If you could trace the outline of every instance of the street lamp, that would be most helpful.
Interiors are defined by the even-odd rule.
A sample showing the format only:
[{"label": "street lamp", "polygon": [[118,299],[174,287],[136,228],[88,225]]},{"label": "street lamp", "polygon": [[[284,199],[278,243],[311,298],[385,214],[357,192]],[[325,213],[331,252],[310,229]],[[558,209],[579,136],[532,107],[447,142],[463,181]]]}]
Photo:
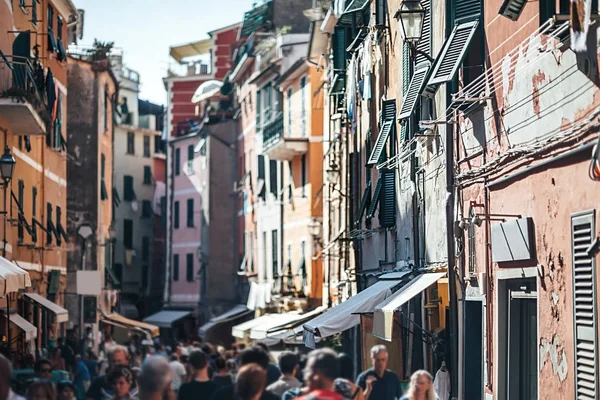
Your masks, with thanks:
[{"label": "street lamp", "polygon": [[426,53],[418,49],[417,46],[421,38],[423,30],[423,25],[425,18],[426,11],[419,0],[403,0],[400,9],[395,13],[394,17],[399,20],[400,26],[402,30],[402,34],[405,42],[407,43],[411,50],[413,58],[416,54],[420,54],[433,63],[433,59]]},{"label": "street lamp", "polygon": [[5,146],[4,154],[0,158],[0,174],[6,186],[10,182],[13,176],[15,166],[16,162],[14,158],[10,152],[9,146]]},{"label": "street lamp", "polygon": [[328,178],[329,183],[334,184],[339,180],[340,172],[339,168],[335,161],[332,161],[329,166],[330,167],[326,171]]},{"label": "street lamp", "polygon": [[2,256],[6,258],[6,250],[7,244],[6,235],[7,207],[7,193],[9,189],[8,185],[12,178],[13,177],[14,169],[16,162],[10,151],[9,147],[5,146],[4,154],[0,158],[0,173],[1,177],[4,182],[4,210],[0,213],[4,215],[3,226],[3,243]]}]

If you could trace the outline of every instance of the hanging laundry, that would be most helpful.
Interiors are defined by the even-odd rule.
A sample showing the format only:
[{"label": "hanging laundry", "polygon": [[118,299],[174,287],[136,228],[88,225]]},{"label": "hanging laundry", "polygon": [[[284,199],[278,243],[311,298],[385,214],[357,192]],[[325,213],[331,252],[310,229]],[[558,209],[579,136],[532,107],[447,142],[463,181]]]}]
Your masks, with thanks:
[{"label": "hanging laundry", "polygon": [[346,104],[348,119],[353,120],[354,119],[356,104],[356,88],[357,84],[356,80],[357,70],[357,63],[356,54],[354,54],[351,60],[347,70],[348,75],[346,95]]},{"label": "hanging laundry", "polygon": [[576,52],[583,52],[587,51],[587,39],[591,18],[592,0],[571,0],[571,13],[570,17],[571,21],[570,25],[571,27],[571,49]]},{"label": "hanging laundry", "polygon": [[344,0],[335,0],[334,5],[334,14],[337,19],[339,19],[342,15],[345,9],[345,5],[346,1]]},{"label": "hanging laundry", "polygon": [[373,50],[371,34],[368,34],[363,44],[360,52],[362,61],[361,62],[361,75],[363,83],[362,86],[362,98],[365,100],[370,100],[372,91],[371,84],[371,73],[373,66],[373,59],[372,52]]}]

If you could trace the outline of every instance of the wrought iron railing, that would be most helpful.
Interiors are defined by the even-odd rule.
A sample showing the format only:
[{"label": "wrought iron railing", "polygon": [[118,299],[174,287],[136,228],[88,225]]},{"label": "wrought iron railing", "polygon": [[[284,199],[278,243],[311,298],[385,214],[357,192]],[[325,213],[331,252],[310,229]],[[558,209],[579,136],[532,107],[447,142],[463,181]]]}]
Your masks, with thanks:
[{"label": "wrought iron railing", "polygon": [[263,130],[263,149],[270,147],[273,143],[277,142],[282,136],[284,127],[283,114],[279,112],[272,120],[264,125]]},{"label": "wrought iron railing", "polygon": [[5,55],[0,51],[0,98],[12,98],[24,103],[30,103],[43,120],[48,124],[51,120],[51,116],[48,105],[47,87],[48,87],[44,74],[43,68],[34,66],[34,62],[30,59],[25,57]]}]

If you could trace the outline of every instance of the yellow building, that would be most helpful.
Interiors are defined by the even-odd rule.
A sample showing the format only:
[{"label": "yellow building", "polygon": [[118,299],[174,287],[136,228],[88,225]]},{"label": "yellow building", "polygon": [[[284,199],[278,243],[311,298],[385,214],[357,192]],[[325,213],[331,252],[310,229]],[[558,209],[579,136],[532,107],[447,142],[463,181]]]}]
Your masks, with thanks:
[{"label": "yellow building", "polygon": [[264,152],[270,159],[283,161],[282,171],[284,186],[282,198],[283,202],[282,284],[283,304],[285,310],[307,307],[312,308],[322,304],[323,273],[320,253],[322,249],[322,215],[323,153],[322,149],[323,111],[323,103],[325,94],[320,86],[319,74],[314,66],[309,66],[304,57],[282,72],[276,83],[282,93],[283,111],[281,116],[283,128],[272,132],[266,130],[263,134]]},{"label": "yellow building", "polygon": [[[67,226],[67,183],[66,179],[67,161],[66,147],[67,127],[67,63],[66,48],[75,35],[77,23],[77,10],[70,0],[14,0],[0,3],[0,143],[13,155],[16,162],[12,180],[3,186],[5,220],[0,225],[0,241],[1,255],[29,273],[32,287],[23,292],[6,294],[0,301],[3,312],[0,316],[1,345],[6,347],[7,341],[20,358],[37,347],[46,347],[64,333],[68,312],[55,304],[63,305],[66,285],[66,269],[68,245]],[[12,323],[8,331],[6,319],[7,301]]]}]

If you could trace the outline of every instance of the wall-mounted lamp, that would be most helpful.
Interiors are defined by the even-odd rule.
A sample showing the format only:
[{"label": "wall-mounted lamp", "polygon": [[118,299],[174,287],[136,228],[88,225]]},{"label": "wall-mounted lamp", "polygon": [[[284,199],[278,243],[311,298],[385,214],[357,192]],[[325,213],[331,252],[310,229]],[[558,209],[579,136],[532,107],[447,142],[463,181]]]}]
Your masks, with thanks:
[{"label": "wall-mounted lamp", "polygon": [[329,168],[326,171],[329,183],[336,183],[339,179],[340,175],[340,171],[339,167],[335,161],[333,161],[329,164]]},{"label": "wall-mounted lamp", "polygon": [[6,146],[3,154],[0,158],[0,174],[6,186],[12,179],[16,162],[8,146]]},{"label": "wall-mounted lamp", "polygon": [[433,58],[426,53],[418,49],[417,46],[422,36],[425,17],[427,10],[426,11],[419,0],[404,0],[401,5],[400,9],[396,11],[394,17],[400,22],[399,24],[402,30],[401,34],[411,51],[411,57],[415,58],[417,54],[422,55],[430,61],[433,62]]}]

